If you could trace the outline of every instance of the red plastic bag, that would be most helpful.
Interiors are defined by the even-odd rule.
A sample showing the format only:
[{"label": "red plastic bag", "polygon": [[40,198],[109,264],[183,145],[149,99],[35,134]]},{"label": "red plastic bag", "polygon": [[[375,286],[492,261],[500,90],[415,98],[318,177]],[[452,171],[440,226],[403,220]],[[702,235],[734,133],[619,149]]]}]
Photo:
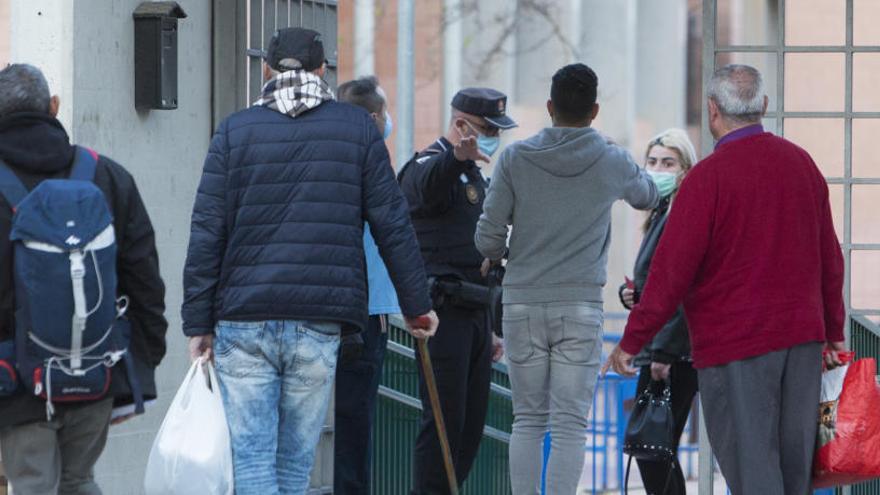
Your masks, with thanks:
[{"label": "red plastic bag", "polygon": [[876,380],[876,360],[871,358],[850,362],[853,358],[852,353],[841,353],[845,366],[823,372],[822,395],[819,414],[819,431],[813,469],[813,486],[819,488],[852,484],[880,477],[880,388]]}]

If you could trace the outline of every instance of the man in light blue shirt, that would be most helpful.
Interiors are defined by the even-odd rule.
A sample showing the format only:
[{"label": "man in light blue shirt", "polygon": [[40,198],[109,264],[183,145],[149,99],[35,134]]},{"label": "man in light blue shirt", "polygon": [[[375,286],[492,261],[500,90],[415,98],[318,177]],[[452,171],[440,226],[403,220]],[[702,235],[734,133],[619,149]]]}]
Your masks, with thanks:
[{"label": "man in light blue shirt", "polygon": [[[342,356],[337,371],[335,440],[334,495],[371,493],[370,486],[372,438],[372,428],[376,405],[376,400],[387,341],[388,315],[400,313],[397,297],[390,278],[368,226],[364,225],[364,250],[366,259],[369,297],[369,320],[364,331],[343,342]],[[385,96],[375,77],[368,76],[342,84],[338,89],[338,101],[352,104],[363,108],[370,113],[385,138],[389,137],[392,127]]]}]

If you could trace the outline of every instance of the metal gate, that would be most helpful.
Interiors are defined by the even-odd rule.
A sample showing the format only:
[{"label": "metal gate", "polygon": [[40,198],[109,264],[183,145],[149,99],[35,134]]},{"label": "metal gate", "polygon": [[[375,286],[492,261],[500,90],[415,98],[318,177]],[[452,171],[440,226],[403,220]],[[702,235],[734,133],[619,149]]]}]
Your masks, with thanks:
[{"label": "metal gate", "polygon": [[[262,85],[261,64],[264,49],[277,29],[288,27],[305,27],[321,32],[328,68],[324,78],[334,88],[336,84],[337,50],[337,2],[333,0],[213,0],[213,116],[214,128],[226,116],[253,103],[259,96]],[[331,494],[333,482],[333,407],[331,403],[316,455],[309,494]]]},{"label": "metal gate", "polygon": [[278,29],[286,27],[304,27],[316,30],[321,33],[328,64],[328,70],[324,78],[332,86],[336,86],[337,34],[337,2],[330,0],[247,0],[246,23],[248,46],[245,60],[247,71],[245,95],[248,97],[245,103],[254,101],[259,95],[262,84],[261,62],[263,53],[273,35]]},{"label": "metal gate", "polygon": [[[829,184],[834,219],[844,256],[846,269],[844,292],[847,314],[847,336],[856,352],[864,353],[863,330],[880,321],[880,284],[875,276],[880,269],[880,220],[875,211],[880,205],[880,164],[873,144],[880,129],[880,98],[875,97],[877,82],[880,78],[880,32],[876,20],[880,14],[880,4],[873,0],[703,0],[703,84],[705,88],[715,68],[728,63],[745,63],[761,69],[770,103],[763,125],[770,131],[794,141],[811,153]],[[709,131],[704,100],[703,119],[703,156],[712,152],[713,141]],[[711,493],[711,470],[701,470],[701,494]],[[862,486],[857,493],[867,493]]]},{"label": "metal gate", "polygon": [[[770,103],[764,124],[771,132],[787,137],[809,151],[825,175],[831,192],[832,207],[846,262],[845,301],[848,314],[868,317],[876,321],[880,315],[879,298],[872,298],[880,289],[871,279],[880,267],[880,221],[871,207],[873,198],[880,197],[880,164],[876,152],[867,153],[880,130],[880,99],[872,94],[880,77],[880,33],[875,22],[854,22],[855,18],[876,20],[880,12],[877,3],[867,0],[704,0],[704,27],[703,80],[705,85],[716,67],[731,62],[746,63],[758,67],[764,75]],[[748,19],[749,29],[736,25],[734,20],[719,24],[719,8],[727,8],[731,18],[736,7],[758,17]],[[703,134],[703,154],[711,152],[713,142],[704,117]],[[821,29],[809,29],[810,23],[820,23]],[[811,139],[821,130],[822,139]],[[729,41],[721,41],[722,32]]]},{"label": "metal gate", "polygon": [[[421,418],[422,407],[418,390],[418,366],[415,360],[415,341],[405,329],[403,319],[395,315],[391,320],[388,343],[380,384],[374,428],[373,463],[372,467],[373,479],[372,493],[378,495],[405,495],[411,492],[413,475],[412,457]],[[462,495],[502,495],[510,493],[508,450],[513,417],[509,376],[504,365],[495,363],[492,372],[487,415],[483,436],[473,468],[461,491]]]},{"label": "metal gate", "polygon": [[328,65],[324,79],[334,88],[337,83],[338,2],[334,0],[214,0],[214,106],[214,121],[216,126],[226,115],[248,106],[258,98],[262,86],[261,63],[263,52],[276,30],[286,27],[307,27],[321,33]]}]

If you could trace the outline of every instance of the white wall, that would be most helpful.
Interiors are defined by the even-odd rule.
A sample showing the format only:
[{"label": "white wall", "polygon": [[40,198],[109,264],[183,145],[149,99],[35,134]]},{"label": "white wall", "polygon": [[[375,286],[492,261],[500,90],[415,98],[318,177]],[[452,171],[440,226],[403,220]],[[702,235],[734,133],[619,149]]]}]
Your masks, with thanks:
[{"label": "white wall", "polygon": [[9,0],[0,0],[0,67],[4,67],[9,61],[10,21],[11,14]]},{"label": "white wall", "polygon": [[29,63],[42,69],[48,81],[51,91],[61,98],[61,108],[58,118],[71,133],[73,85],[68,82],[72,80],[72,73],[74,61],[73,50],[73,27],[72,23],[73,9],[73,2],[58,0],[12,0],[10,27],[10,63]]},{"label": "white wall", "polygon": [[140,493],[144,466],[156,430],[187,366],[187,361],[179,314],[182,297],[182,271],[188,239],[191,207],[211,133],[211,2],[207,0],[178,0],[189,17],[179,21],[178,83],[179,108],[171,111],[137,112],[134,107],[133,11],[141,0],[12,0],[12,28],[11,61],[35,64],[47,73],[51,90],[62,97],[60,118],[75,142],[89,146],[119,162],[134,175],[156,231],[162,274],[167,287],[168,353],[158,372],[159,402],[144,415],[112,429],[107,447],[96,469],[96,474],[105,493],[115,495]]}]

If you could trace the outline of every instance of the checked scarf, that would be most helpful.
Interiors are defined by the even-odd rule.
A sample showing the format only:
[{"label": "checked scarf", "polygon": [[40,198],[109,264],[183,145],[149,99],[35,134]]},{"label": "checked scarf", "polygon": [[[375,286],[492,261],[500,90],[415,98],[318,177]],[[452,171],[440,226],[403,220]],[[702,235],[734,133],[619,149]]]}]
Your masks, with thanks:
[{"label": "checked scarf", "polygon": [[316,74],[299,69],[282,72],[264,84],[260,99],[256,101],[254,105],[264,106],[285,114],[295,117],[317,107],[323,102],[336,99],[328,84]]}]

